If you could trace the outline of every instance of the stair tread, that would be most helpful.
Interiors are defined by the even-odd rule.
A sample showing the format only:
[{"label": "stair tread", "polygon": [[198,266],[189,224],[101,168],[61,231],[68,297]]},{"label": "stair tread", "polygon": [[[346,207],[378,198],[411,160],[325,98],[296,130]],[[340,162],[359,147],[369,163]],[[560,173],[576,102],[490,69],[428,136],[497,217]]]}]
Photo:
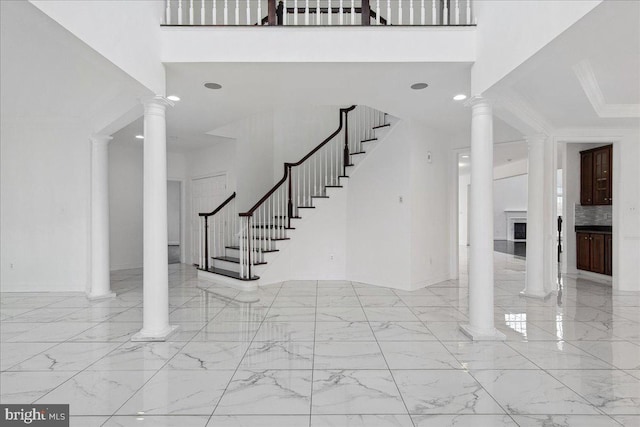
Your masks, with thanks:
[{"label": "stair tread", "polygon": [[290,228],[283,225],[269,224],[256,224],[252,225],[252,228],[258,228],[262,229],[267,228],[289,229],[296,229],[294,228]]},{"label": "stair tread", "polygon": [[371,129],[376,129],[385,127],[389,127],[391,125],[389,124],[385,124],[377,126],[376,126]]},{"label": "stair tread", "polygon": [[343,188],[343,186],[341,185],[325,185],[326,188]]},{"label": "stair tread", "polygon": [[[279,216],[275,216],[275,218],[283,218],[285,219],[289,217],[281,215]],[[297,216],[293,216],[289,218],[293,219],[301,219],[301,217]]]},{"label": "stair tread", "polygon": [[313,198],[331,198],[328,196],[310,196]]},{"label": "stair tread", "polygon": [[244,278],[240,277],[240,273],[228,270],[218,268],[210,267],[207,271],[211,273],[213,273],[232,278],[243,281],[249,281],[258,280],[260,276],[255,276],[255,275],[250,278]]},{"label": "stair tread", "polygon": [[377,141],[377,138],[369,138],[371,139],[367,139],[360,141],[363,142],[368,142]]},{"label": "stair tread", "polygon": [[[256,236],[252,237],[259,241],[279,241],[290,240],[290,238],[286,237],[288,238],[261,238],[261,236],[255,237]],[[244,236],[241,238],[245,239],[248,237]]]},{"label": "stair tread", "polygon": [[[254,248],[254,251],[264,253],[278,252],[280,250],[276,249],[270,249],[266,250],[261,248]],[[225,246],[226,249],[239,250],[240,250],[239,246]]]},{"label": "stair tread", "polygon": [[298,206],[298,209],[315,209],[315,206]]},{"label": "stair tread", "polygon": [[349,154],[351,155],[357,155],[366,154],[366,152],[364,151],[358,151],[360,152],[355,152]]},{"label": "stair tread", "polygon": [[[212,257],[212,259],[216,260],[225,261],[227,262],[239,264],[240,263],[240,259],[238,258],[226,256],[221,256],[223,257]],[[261,265],[268,264],[265,262],[262,262],[258,263],[254,263],[254,265]]]}]

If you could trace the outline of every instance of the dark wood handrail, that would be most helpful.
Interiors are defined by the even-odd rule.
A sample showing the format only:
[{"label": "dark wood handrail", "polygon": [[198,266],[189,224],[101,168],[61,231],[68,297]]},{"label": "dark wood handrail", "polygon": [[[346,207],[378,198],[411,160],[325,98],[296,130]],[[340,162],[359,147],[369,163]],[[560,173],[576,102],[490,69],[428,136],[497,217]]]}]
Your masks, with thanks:
[{"label": "dark wood handrail", "polygon": [[229,197],[221,204],[211,212],[209,213],[199,213],[198,215],[201,217],[209,217],[214,215],[220,211],[222,209],[232,200],[236,197],[236,193],[235,192]]},{"label": "dark wood handrail", "polygon": [[309,158],[334,138],[343,129],[343,113],[347,113],[356,108],[356,104],[349,107],[340,109],[339,126],[334,132],[311,151],[300,160],[294,163],[284,163],[284,175],[282,179],[275,184],[273,188],[266,193],[250,210],[239,214],[241,216],[252,216],[254,211],[258,209],[288,178],[290,169],[295,166],[298,166]]}]

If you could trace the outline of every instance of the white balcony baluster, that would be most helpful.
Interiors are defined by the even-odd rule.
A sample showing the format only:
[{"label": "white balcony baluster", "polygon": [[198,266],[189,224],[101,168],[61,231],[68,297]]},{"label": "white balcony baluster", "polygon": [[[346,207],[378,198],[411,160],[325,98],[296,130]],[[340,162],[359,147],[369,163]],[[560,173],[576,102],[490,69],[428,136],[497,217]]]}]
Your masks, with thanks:
[{"label": "white balcony baluster", "polygon": [[309,4],[309,0],[306,0],[305,7],[305,25],[309,26],[309,9],[310,11]]},{"label": "white balcony baluster", "polygon": [[471,25],[471,0],[466,0],[466,23],[467,25]]},{"label": "white balcony baluster", "polygon": [[205,0],[201,0],[200,17],[200,25],[205,25]]},{"label": "white balcony baluster", "polygon": [[294,0],[294,16],[293,14],[294,20],[294,25],[298,25],[298,0]]},{"label": "white balcony baluster", "polygon": [[413,0],[409,0],[409,23],[410,25],[414,25],[414,15]]},{"label": "white balcony baluster", "polygon": [[380,11],[381,13],[380,6],[380,0],[376,0],[376,25],[380,25]]},{"label": "white balcony baluster", "polygon": [[436,0],[432,0],[432,25],[437,25],[437,15]]},{"label": "white balcony baluster", "polygon": [[[350,10],[351,16],[351,20],[350,18],[351,25],[355,25],[355,0],[351,0],[351,6]],[[364,18],[365,17],[361,18],[364,19]]]},{"label": "white balcony baluster", "polygon": [[167,25],[171,25],[171,0],[166,0],[165,19],[165,24]]},{"label": "white balcony baluster", "polygon": [[426,13],[425,4],[425,0],[421,0],[421,25],[425,25],[426,23]]},{"label": "white balcony baluster", "polygon": [[239,0],[236,0],[235,3],[235,25],[239,25],[240,23],[240,15]]},{"label": "white balcony baluster", "polygon": [[228,25],[228,0],[224,0],[224,8],[223,12],[224,14],[223,21],[224,25]]},{"label": "white balcony baluster", "polygon": [[343,25],[344,21],[343,19],[344,17],[343,0],[339,0],[339,24],[342,25]]},{"label": "white balcony baluster", "polygon": [[391,0],[387,0],[387,14],[386,18],[387,22],[387,25],[391,25],[392,23],[392,19],[391,10],[392,12],[391,5]]},{"label": "white balcony baluster", "polygon": [[449,14],[448,3],[446,2],[443,3],[442,18],[442,25],[448,25],[449,23]]},{"label": "white balcony baluster", "polygon": [[193,0],[190,0],[189,9],[189,24],[192,25],[194,24],[194,13]]},{"label": "white balcony baluster", "polygon": [[460,13],[459,0],[455,0],[455,24],[458,25],[460,24]]},{"label": "white balcony baluster", "polygon": [[402,25],[403,19],[402,2],[403,1],[398,1],[398,25]]},{"label": "white balcony baluster", "polygon": [[212,0],[212,25],[216,25],[217,23],[217,8],[216,6],[217,0]]},{"label": "white balcony baluster", "polygon": [[258,0],[257,7],[257,23],[258,25],[262,25],[262,11],[261,4],[262,4],[261,0]]},{"label": "white balcony baluster", "polygon": [[182,8],[182,0],[178,0],[178,9],[177,7],[178,15],[178,25],[182,25],[183,21],[182,16],[183,13]]},{"label": "white balcony baluster", "polygon": [[331,26],[332,24],[332,0],[328,0],[328,11],[327,15],[328,19],[328,25]]}]

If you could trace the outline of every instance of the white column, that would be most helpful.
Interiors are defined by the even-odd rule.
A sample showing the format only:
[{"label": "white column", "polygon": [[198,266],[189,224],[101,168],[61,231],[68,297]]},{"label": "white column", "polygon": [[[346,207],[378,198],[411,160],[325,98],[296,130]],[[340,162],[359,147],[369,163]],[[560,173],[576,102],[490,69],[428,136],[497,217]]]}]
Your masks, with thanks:
[{"label": "white column", "polygon": [[462,332],[474,340],[504,340],[505,336],[494,327],[494,276],[493,237],[493,140],[492,105],[485,99],[476,95],[468,103],[472,108],[471,151],[470,225],[469,270],[469,324],[460,326]]},{"label": "white column", "polygon": [[546,135],[535,135],[527,138],[528,150],[528,195],[527,218],[526,259],[526,271],[525,288],[520,295],[536,298],[545,298],[550,293],[546,290],[544,271],[544,243],[545,239],[544,226],[544,199],[545,179],[544,175],[545,165],[545,151]]},{"label": "white column", "polygon": [[165,110],[167,105],[172,106],[171,102],[160,96],[157,96],[144,102],[144,137],[143,170],[143,329],[132,337],[132,341],[163,341],[178,327],[169,325],[168,286],[167,191],[167,167]]},{"label": "white column", "polygon": [[87,298],[93,300],[116,297],[110,288],[109,228],[109,197],[108,174],[108,145],[112,137],[105,135],[92,135],[90,139],[92,147],[91,156],[91,282]]}]

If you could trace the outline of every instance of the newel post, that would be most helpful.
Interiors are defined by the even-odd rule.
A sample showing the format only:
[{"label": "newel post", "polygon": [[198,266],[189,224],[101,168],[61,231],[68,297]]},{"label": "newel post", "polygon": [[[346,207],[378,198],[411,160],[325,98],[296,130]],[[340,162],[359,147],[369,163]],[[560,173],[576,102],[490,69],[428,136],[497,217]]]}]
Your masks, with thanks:
[{"label": "newel post", "polygon": [[350,152],[349,154],[348,132],[348,116],[349,110],[345,111],[345,134],[344,147],[343,168],[343,176],[346,176],[346,168],[349,163],[349,158]]},{"label": "newel post", "polygon": [[204,253],[205,255],[204,270],[207,271],[209,270],[209,245],[208,238],[209,240],[208,223],[208,218],[206,215],[204,218],[204,234],[205,232],[204,241],[204,246],[205,244]]},{"label": "newel post", "polygon": [[287,222],[288,220],[287,227],[290,228],[291,226],[291,217],[293,216],[292,187],[292,169],[291,165],[287,163],[285,166],[289,170],[287,171],[288,177],[288,191],[287,214]]}]

